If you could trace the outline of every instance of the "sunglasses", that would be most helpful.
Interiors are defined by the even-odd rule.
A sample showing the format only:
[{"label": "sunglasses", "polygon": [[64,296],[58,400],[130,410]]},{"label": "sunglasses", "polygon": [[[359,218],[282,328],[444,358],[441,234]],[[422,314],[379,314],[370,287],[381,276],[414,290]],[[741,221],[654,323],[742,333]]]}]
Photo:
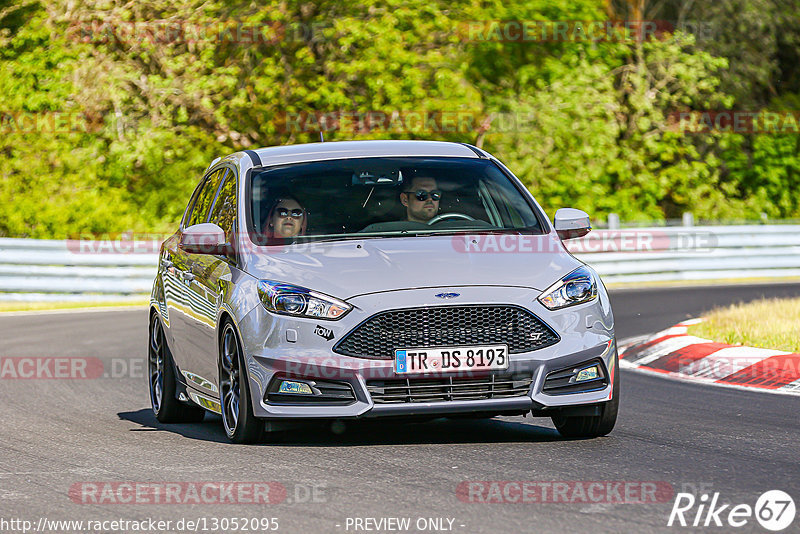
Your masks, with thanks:
[{"label": "sunglasses", "polygon": [[287,218],[290,216],[295,219],[299,219],[303,217],[304,213],[304,210],[297,208],[289,210],[288,208],[280,207],[275,210],[278,217],[283,218]]},{"label": "sunglasses", "polygon": [[413,195],[418,201],[426,201],[429,195],[433,201],[439,201],[443,193],[439,190],[428,191],[424,190],[419,190],[415,192],[409,191],[404,192],[409,195]]}]

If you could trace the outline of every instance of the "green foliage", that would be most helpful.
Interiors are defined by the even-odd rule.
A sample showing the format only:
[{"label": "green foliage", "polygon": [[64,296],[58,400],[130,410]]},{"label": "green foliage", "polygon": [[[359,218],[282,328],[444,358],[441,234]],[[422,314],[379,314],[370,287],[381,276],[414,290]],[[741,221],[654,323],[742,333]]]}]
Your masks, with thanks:
[{"label": "green foliage", "polygon": [[[269,0],[260,3],[187,0],[148,0],[132,3],[86,0],[14,3],[0,0],[0,235],[62,238],[82,232],[161,231],[173,227],[201,174],[213,157],[250,147],[316,141],[313,120],[305,130],[286,122],[289,114],[446,111],[475,113],[485,127],[451,132],[358,129],[326,131],[326,140],[365,138],[426,138],[479,143],[505,161],[526,183],[549,212],[567,204],[582,208],[598,219],[616,211],[626,220],[672,218],[690,210],[705,218],[800,217],[798,135],[694,134],[676,131],[669,115],[679,111],[746,108],[800,110],[800,27],[797,4],[789,0],[737,0],[732,3],[652,2],[653,17],[708,21],[716,38],[679,32],[645,40],[525,42],[469,39],[463,26],[473,21],[604,21],[615,3],[596,0],[480,0],[454,4],[440,0],[391,0],[329,1]],[[152,21],[181,22],[187,38],[171,38]],[[69,126],[47,126],[55,117],[66,118]],[[25,118],[41,123],[33,127],[21,127]]]},{"label": "green foliage", "polygon": [[694,48],[694,39],[689,35],[679,33],[658,40],[603,43],[590,50],[575,49],[571,56],[539,57],[539,66],[525,65],[516,70],[518,77],[527,80],[549,79],[548,85],[519,83],[520,90],[502,95],[506,102],[500,105],[516,112],[525,111],[536,116],[526,131],[487,136],[487,143],[504,156],[538,197],[554,208],[571,204],[580,206],[596,217],[604,218],[609,212],[621,213],[627,219],[656,220],[677,217],[684,211],[698,211],[714,217],[730,216],[739,206],[728,201],[719,183],[718,159],[712,151],[706,151],[696,138],[671,130],[669,111],[687,108],[706,109],[731,103],[731,99],[719,92],[718,71],[725,68],[727,62]]}]

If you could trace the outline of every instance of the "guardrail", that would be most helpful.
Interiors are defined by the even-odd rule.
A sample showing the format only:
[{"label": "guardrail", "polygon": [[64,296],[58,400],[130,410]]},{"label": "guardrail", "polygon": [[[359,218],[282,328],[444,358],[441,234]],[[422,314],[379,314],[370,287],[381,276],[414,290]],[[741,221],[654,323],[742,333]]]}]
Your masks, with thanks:
[{"label": "guardrail", "polygon": [[623,283],[751,278],[800,277],[800,225],[745,225],[739,226],[672,227],[605,230],[595,231],[580,239],[565,241],[566,246],[579,258],[594,267],[606,283]]},{"label": "guardrail", "polygon": [[[566,241],[568,248],[580,259],[593,266],[607,283],[624,283],[745,278],[800,277],[800,225],[749,225],[732,226],[677,227],[595,230],[583,238]],[[117,300],[145,295],[150,292],[158,258],[155,252],[138,252],[133,248],[130,253],[86,251],[80,248],[79,242],[0,238],[0,300]]]},{"label": "guardrail", "polygon": [[150,292],[155,275],[158,258],[158,253],[100,253],[83,251],[73,242],[66,241],[0,238],[0,300],[126,300],[122,296],[140,298]]}]

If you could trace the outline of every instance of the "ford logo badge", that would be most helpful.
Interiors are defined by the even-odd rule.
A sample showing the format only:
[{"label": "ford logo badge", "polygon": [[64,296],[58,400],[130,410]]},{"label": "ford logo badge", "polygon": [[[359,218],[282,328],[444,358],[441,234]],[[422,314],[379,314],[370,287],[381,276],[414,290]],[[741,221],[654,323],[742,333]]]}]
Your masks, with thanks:
[{"label": "ford logo badge", "polygon": [[458,293],[440,293],[435,295],[435,297],[443,299],[452,299],[457,297],[461,295]]}]

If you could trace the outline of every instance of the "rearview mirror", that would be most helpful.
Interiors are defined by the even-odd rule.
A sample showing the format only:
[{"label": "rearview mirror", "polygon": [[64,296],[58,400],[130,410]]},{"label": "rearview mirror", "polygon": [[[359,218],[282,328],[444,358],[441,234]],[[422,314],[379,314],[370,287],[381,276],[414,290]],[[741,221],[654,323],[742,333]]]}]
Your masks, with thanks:
[{"label": "rearview mirror", "polygon": [[563,240],[582,237],[589,233],[591,229],[591,223],[588,214],[581,210],[570,208],[562,208],[556,211],[554,219],[554,226],[559,237]]},{"label": "rearview mirror", "polygon": [[227,242],[225,233],[218,225],[211,223],[203,223],[191,226],[185,229],[181,237],[180,244],[180,248],[191,254],[205,254],[222,255],[227,256],[231,254],[232,248]]},{"label": "rearview mirror", "polygon": [[401,172],[397,169],[364,169],[353,173],[352,178],[352,185],[381,185],[394,186],[402,183],[403,178]]}]

